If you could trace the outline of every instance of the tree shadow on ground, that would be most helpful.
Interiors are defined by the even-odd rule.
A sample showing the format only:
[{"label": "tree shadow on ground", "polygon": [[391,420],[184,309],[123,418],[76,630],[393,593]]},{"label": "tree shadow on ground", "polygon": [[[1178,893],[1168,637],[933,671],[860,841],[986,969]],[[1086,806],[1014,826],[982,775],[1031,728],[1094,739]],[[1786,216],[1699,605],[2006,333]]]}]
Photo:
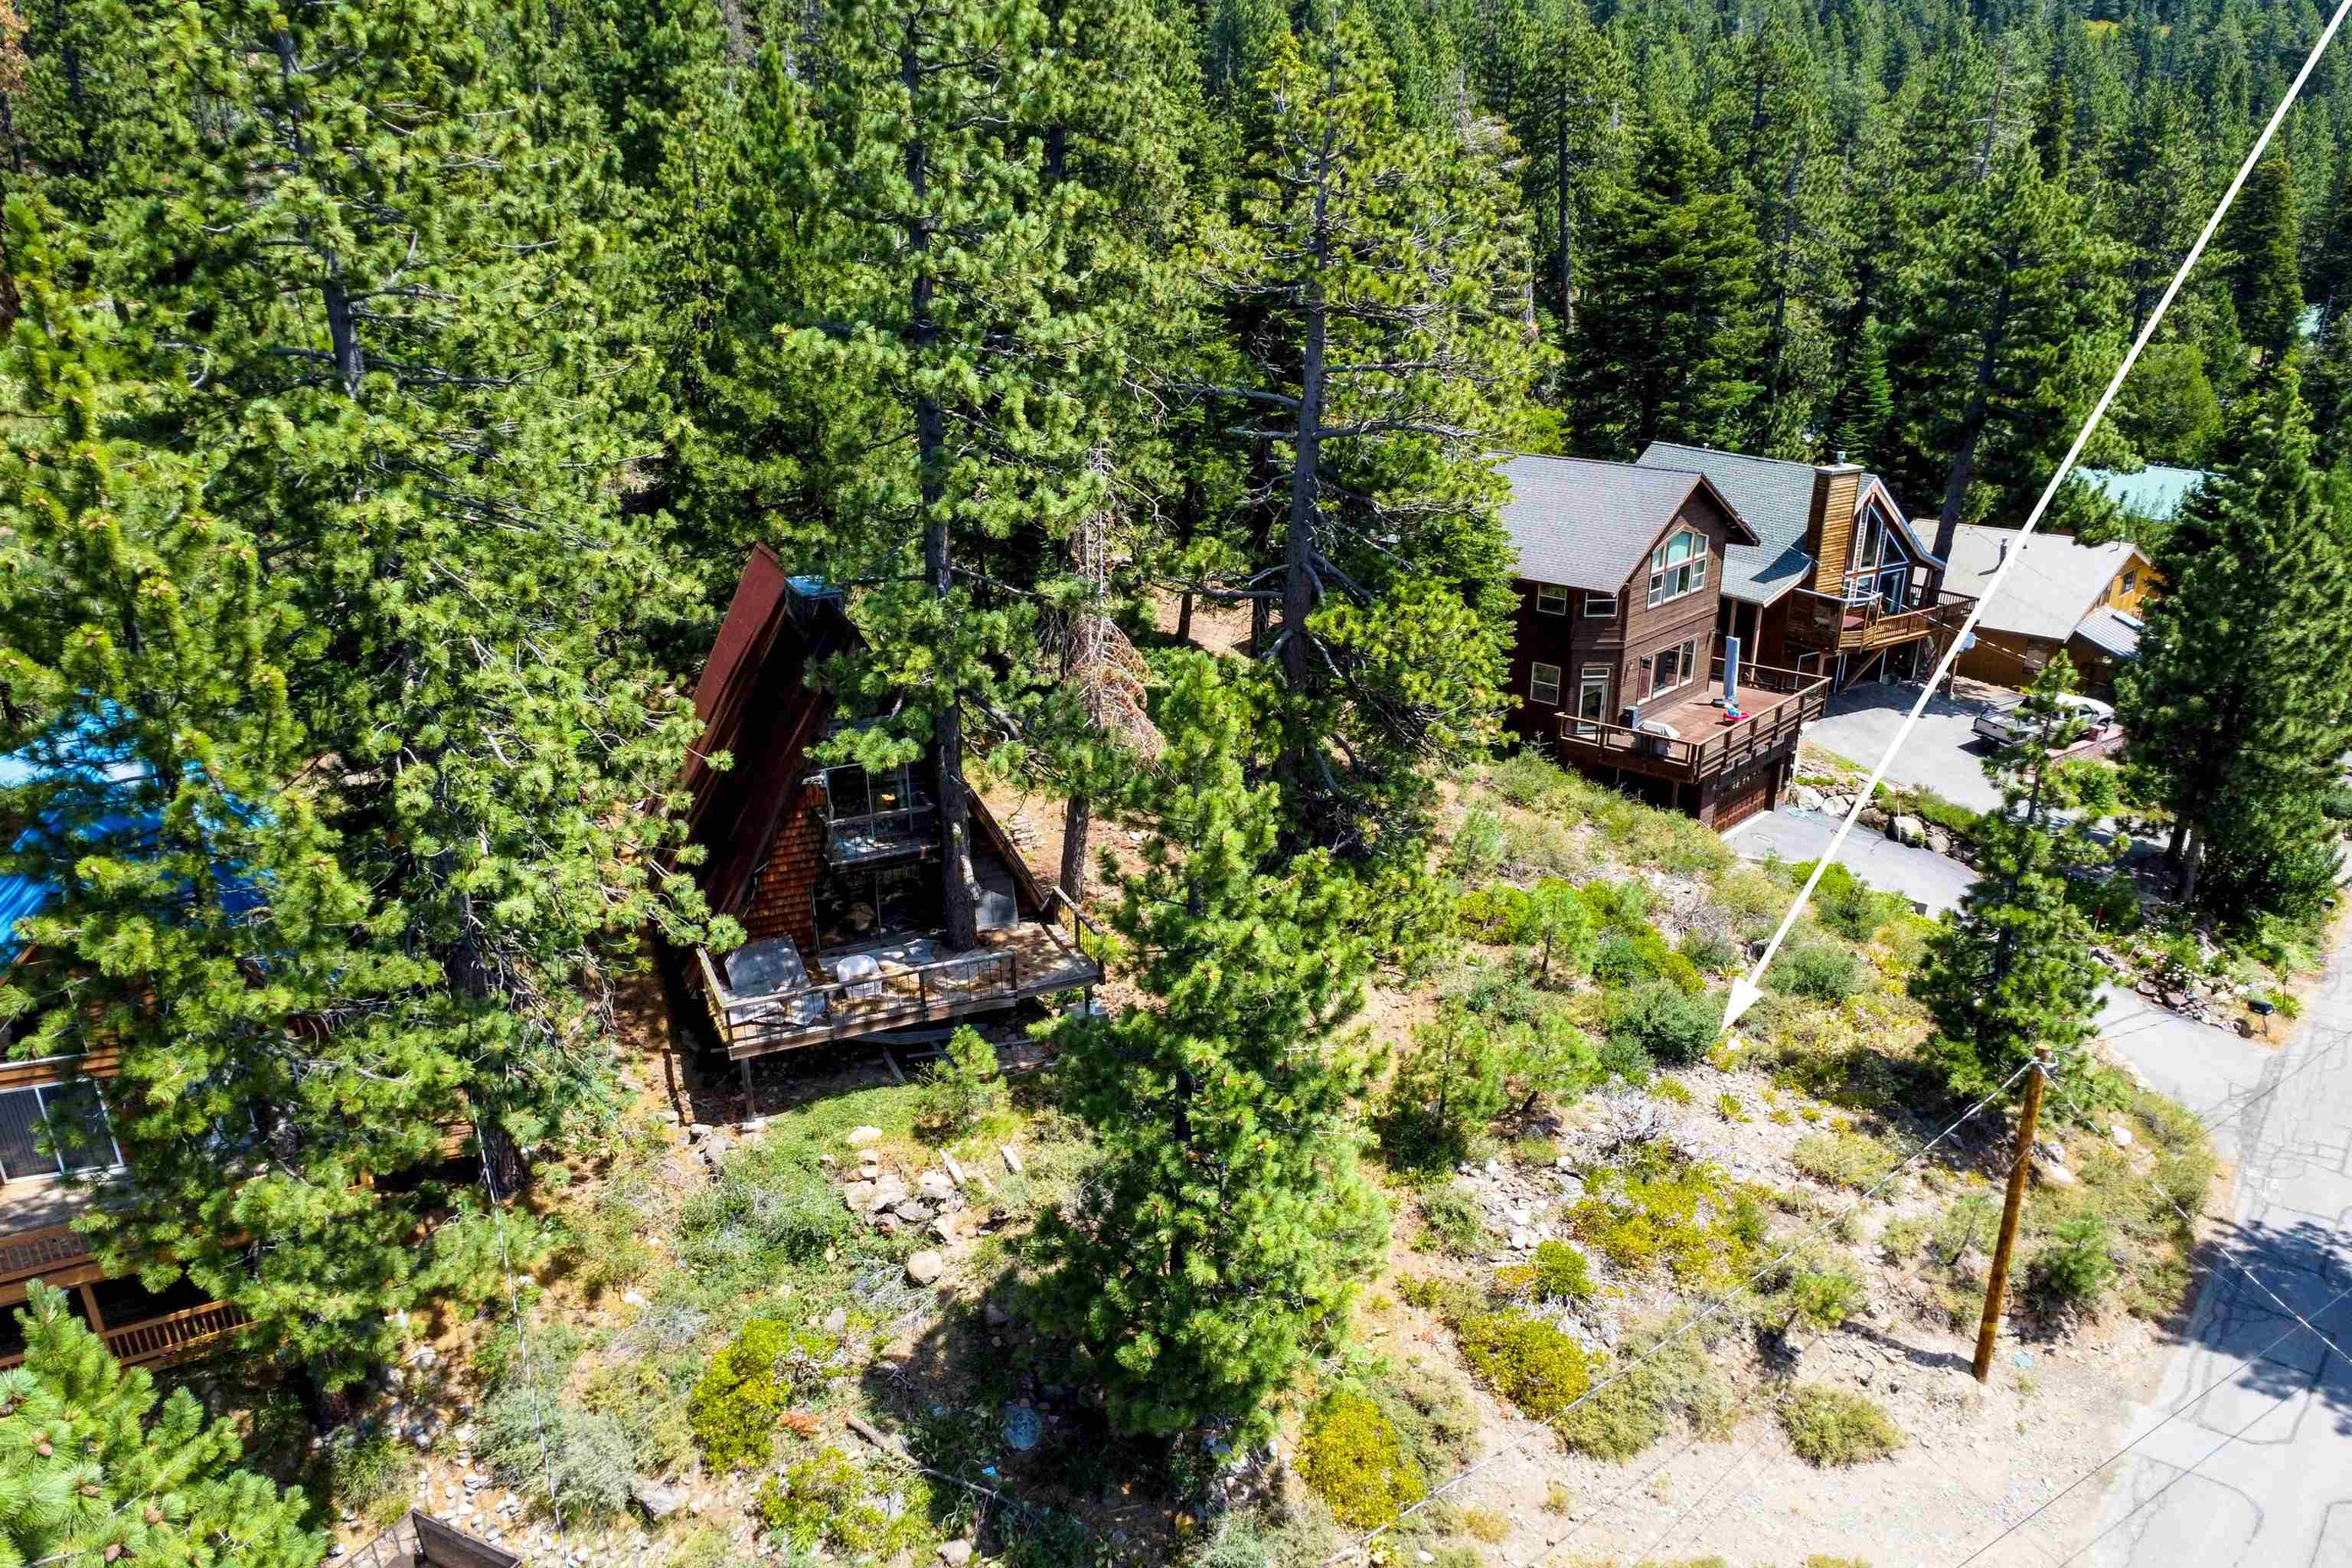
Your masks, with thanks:
[{"label": "tree shadow on ground", "polygon": [[2227,1404],[2236,1415],[2219,1423],[2225,1431],[2256,1418],[2260,1409],[2244,1399],[2249,1394],[2273,1401],[2305,1400],[2328,1413],[2339,1434],[2352,1434],[2352,1236],[2309,1216],[2284,1226],[2257,1221],[2221,1225],[2200,1247],[2196,1258],[2202,1282],[2182,1336],[2185,1343],[2202,1353],[2191,1373],[2194,1388],[2214,1387],[2208,1399]]},{"label": "tree shadow on ground", "polygon": [[907,1315],[920,1326],[888,1342],[860,1378],[864,1404],[876,1427],[922,1466],[1000,1496],[984,1497],[946,1481],[940,1484],[941,1511],[961,1522],[977,1518],[981,1551],[1023,1562],[1081,1562],[1105,1542],[1122,1562],[1170,1531],[1176,1506],[1167,1492],[1168,1445],[1116,1436],[1092,1390],[1068,1383],[1070,1349],[1039,1333],[1021,1320],[1026,1292],[1012,1266],[967,1286],[941,1313]]}]

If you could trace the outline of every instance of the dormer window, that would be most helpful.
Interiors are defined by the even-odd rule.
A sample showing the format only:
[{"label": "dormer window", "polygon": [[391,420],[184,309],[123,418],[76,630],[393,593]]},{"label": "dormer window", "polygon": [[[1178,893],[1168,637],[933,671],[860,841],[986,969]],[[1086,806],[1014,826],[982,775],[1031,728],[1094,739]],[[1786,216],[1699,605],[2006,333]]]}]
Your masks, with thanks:
[{"label": "dormer window", "polygon": [[1538,613],[1552,616],[1566,616],[1568,607],[1568,590],[1557,584],[1538,584],[1536,596],[1536,607]]},{"label": "dormer window", "polygon": [[1706,584],[1707,545],[1705,535],[1685,529],[1654,550],[1646,603],[1653,607],[1705,589]]}]

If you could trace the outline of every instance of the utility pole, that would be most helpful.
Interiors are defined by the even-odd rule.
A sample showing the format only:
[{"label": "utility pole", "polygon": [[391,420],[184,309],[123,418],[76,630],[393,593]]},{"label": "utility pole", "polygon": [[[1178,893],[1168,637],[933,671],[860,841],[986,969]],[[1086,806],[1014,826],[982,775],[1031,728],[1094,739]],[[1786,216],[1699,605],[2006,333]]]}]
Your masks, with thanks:
[{"label": "utility pole", "polygon": [[2046,1047],[2037,1047],[2033,1063],[2029,1073],[2014,1146],[2000,1232],[1992,1262],[1973,1363],[1973,1376],[1981,1384],[1988,1381],[2016,1236],[2030,1173],[2032,1148],[2045,1081],[2048,1055]]}]

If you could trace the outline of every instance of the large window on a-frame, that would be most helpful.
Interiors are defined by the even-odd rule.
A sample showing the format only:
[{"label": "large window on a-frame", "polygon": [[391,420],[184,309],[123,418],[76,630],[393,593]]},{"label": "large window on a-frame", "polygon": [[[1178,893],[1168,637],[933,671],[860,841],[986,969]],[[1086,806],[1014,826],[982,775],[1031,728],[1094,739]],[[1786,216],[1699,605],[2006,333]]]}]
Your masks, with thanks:
[{"label": "large window on a-frame", "polygon": [[1883,505],[1874,493],[1865,502],[1856,525],[1854,563],[1847,580],[1849,603],[1875,605],[1882,612],[1891,613],[1911,608],[1913,556],[1901,529],[1885,515]]}]

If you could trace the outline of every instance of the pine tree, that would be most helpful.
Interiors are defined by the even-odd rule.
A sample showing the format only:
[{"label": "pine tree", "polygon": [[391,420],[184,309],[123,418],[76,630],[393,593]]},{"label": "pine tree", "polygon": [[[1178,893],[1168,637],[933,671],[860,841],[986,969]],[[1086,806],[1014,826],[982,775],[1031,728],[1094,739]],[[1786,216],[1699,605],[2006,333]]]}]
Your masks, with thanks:
[{"label": "pine tree", "polygon": [[1154,821],[1137,870],[1117,875],[1123,892],[1113,923],[1131,948],[1135,981],[1150,1001],[1109,1021],[1068,1017],[1054,1030],[1070,1102],[1099,1139],[1106,1158],[1072,1208],[1040,1226],[1036,1254],[1048,1270],[1038,1299],[1045,1323],[1076,1341],[1119,1430],[1169,1436],[1201,1426],[1264,1430],[1269,1400],[1290,1384],[1307,1357],[1342,1331],[1354,1281],[1373,1263],[1386,1228],[1382,1204],[1357,1170],[1353,1113],[1371,1063],[1342,1029],[1360,1005],[1368,962],[1358,886],[1320,850],[1288,856],[1280,846],[1285,815],[1275,784],[1246,782],[1251,730],[1278,699],[1259,677],[1202,654],[1176,658],[1157,712],[1168,751],[1128,804]]},{"label": "pine tree", "polygon": [[1224,593],[1255,605],[1257,642],[1290,696],[1271,735],[1297,830],[1307,841],[1417,864],[1428,797],[1425,763],[1472,756],[1496,733],[1508,574],[1494,456],[1516,443],[1538,361],[1528,313],[1526,224],[1504,180],[1507,136],[1486,121],[1459,132],[1410,130],[1399,123],[1371,30],[1352,11],[1297,44],[1285,39],[1259,87],[1260,127],[1247,150],[1240,222],[1214,261],[1212,282],[1244,324],[1240,382],[1210,391],[1245,419],[1262,503],[1245,563],[1249,579]]},{"label": "pine tree", "polygon": [[[188,1271],[331,1384],[354,1378],[396,1338],[386,1314],[440,1288],[481,1289],[478,1211],[447,1184],[376,1182],[423,1164],[448,1134],[474,1134],[500,1188],[520,1178],[525,1152],[602,1094],[610,1056],[608,975],[648,926],[685,937],[697,910],[683,877],[656,887],[650,866],[672,830],[658,812],[692,733],[691,713],[646,654],[646,633],[679,591],[616,505],[635,442],[597,395],[614,374],[575,161],[534,155],[537,116],[492,54],[517,18],[498,6],[397,3],[184,9],[157,16],[141,37],[174,110],[142,129],[136,187],[109,214],[95,271],[141,309],[121,330],[155,404],[142,437],[208,454],[205,503],[248,538],[296,617],[268,650],[284,672],[289,735],[303,753],[256,805],[284,837],[264,868],[325,858],[358,907],[292,904],[236,992],[207,1000],[167,991],[142,1014],[143,978],[107,971],[108,1004],[126,1019],[117,1131],[136,1178],[108,1218],[110,1258]],[[268,1152],[248,1177],[224,1182],[242,1146]],[[418,1249],[421,1223],[460,1208]]]},{"label": "pine tree", "polygon": [[1898,419],[1891,456],[1903,493],[1938,496],[1937,554],[1948,555],[1958,522],[1988,512],[2020,514],[2068,445],[2096,395],[2115,353],[2118,256],[2086,223],[2080,201],[2044,178],[2031,153],[2013,150],[2000,156],[1988,177],[1966,192],[1935,229],[1906,277],[1888,349]]},{"label": "pine tree", "polygon": [[148,1371],[119,1366],[100,1338],[68,1310],[66,1294],[35,1279],[17,1319],[27,1340],[24,1363],[0,1373],[0,1568],[100,1568],[114,1563],[168,1563],[191,1568],[316,1568],[327,1556],[329,1536],[303,1526],[308,1508],[300,1489],[280,1489],[264,1477],[235,1466],[243,1449],[236,1427],[227,1420],[207,1422],[201,1405],[184,1386],[160,1401]]},{"label": "pine tree", "polygon": [[1993,1092],[2041,1047],[2053,1053],[2053,1076],[2081,1102],[2091,1080],[2076,1048],[2096,1033],[2100,969],[2084,957],[2092,935],[2086,919],[2067,899],[2069,872],[2106,862],[2120,847],[2101,845],[2087,827],[2115,808],[2117,797],[2113,770],[2091,762],[2053,762],[2052,753],[2080,739],[2085,721],[2063,700],[2076,685],[2071,662],[2062,650],[2042,670],[2017,710],[2021,737],[1986,760],[1985,771],[2001,791],[2004,808],[1984,816],[1979,834],[1979,877],[1958,909],[1943,917],[1913,991],[1929,1009],[1939,1031],[1930,1048],[1954,1094],[1973,1099]]},{"label": "pine tree", "polygon": [[[1121,274],[1114,265],[1093,289],[1082,270],[1110,253],[1087,242],[1111,212],[1104,185],[1055,168],[1107,103],[1118,126],[1138,121],[1126,95],[1150,91],[1150,82],[1045,47],[1055,22],[1032,0],[935,10],[908,0],[845,0],[825,16],[825,59],[807,114],[775,150],[783,187],[811,215],[808,279],[822,286],[793,303],[789,343],[819,378],[858,387],[866,418],[824,432],[818,459],[828,495],[832,563],[871,585],[853,606],[872,652],[842,672],[869,708],[891,719],[843,739],[842,752],[874,768],[931,759],[947,876],[946,941],[958,949],[976,941],[970,836],[962,783],[967,713],[1015,728],[1041,697],[1052,670],[1038,659],[1033,603],[991,556],[1037,567],[1036,538],[1057,543],[1108,500],[1101,406],[1118,394],[1123,314],[1104,293]],[[1109,155],[1156,161],[1165,150],[1125,147]]]},{"label": "pine tree", "polygon": [[1833,430],[1833,450],[1844,454],[1840,460],[1868,464],[1885,461],[1885,446],[1894,414],[1894,397],[1886,356],[1886,334],[1875,319],[1866,319],[1848,364],[1846,384],[1841,392]]},{"label": "pine tree", "polygon": [[2300,233],[2292,173],[2285,156],[2273,153],[2254,169],[2231,208],[2220,243],[2226,247],[2228,258],[2222,269],[2244,338],[2260,351],[2266,364],[2275,363],[2292,347],[2304,309],[2299,260]]},{"label": "pine tree", "polygon": [[2290,368],[2230,437],[2212,473],[2186,506],[2157,563],[2167,590],[2148,610],[2139,655],[2118,673],[2119,709],[2134,738],[2129,764],[2138,791],[2174,815],[2182,896],[2224,917],[2305,916],[2322,906],[2333,889],[2336,835],[2319,809],[2352,734],[2352,539],[2336,489],[2314,468],[2307,414]]},{"label": "pine tree", "polygon": [[1756,310],[1759,249],[1749,217],[1737,199],[1715,189],[1718,160],[1695,126],[1671,115],[1651,125],[1627,184],[1603,197],[1587,277],[1593,296],[1610,308],[1588,313],[1572,350],[1569,374],[1575,444],[1589,453],[1627,459],[1658,438],[1696,445],[1737,446],[1759,391],[1756,379],[1765,328]]},{"label": "pine tree", "polygon": [[1490,99],[1508,121],[1525,153],[1522,180],[1527,207],[1535,219],[1538,298],[1548,310],[1561,342],[1573,339],[1584,233],[1600,184],[1618,157],[1630,91],[1625,63],[1607,36],[1594,27],[1583,5],[1567,4],[1553,8],[1520,10],[1499,45],[1503,59]]}]

